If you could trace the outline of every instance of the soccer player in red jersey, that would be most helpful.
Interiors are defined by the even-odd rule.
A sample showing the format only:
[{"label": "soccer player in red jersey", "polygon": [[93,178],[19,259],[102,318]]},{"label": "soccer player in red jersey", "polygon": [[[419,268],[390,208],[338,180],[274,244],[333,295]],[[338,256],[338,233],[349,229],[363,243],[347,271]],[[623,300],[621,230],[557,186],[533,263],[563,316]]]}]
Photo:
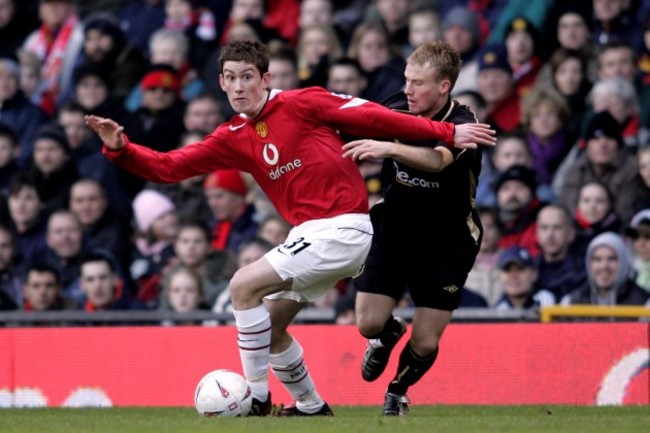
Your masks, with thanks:
[{"label": "soccer player in red jersey", "polygon": [[454,125],[394,112],[375,103],[343,95],[335,95],[319,87],[282,91],[269,89],[268,54],[267,47],[258,42],[238,41],[227,44],[221,51],[219,81],[237,115],[229,122],[222,124],[202,141],[163,154],[129,141],[121,126],[111,119],[88,116],[86,122],[104,141],[103,152],[111,161],[153,182],[168,183],[220,169],[237,169],[251,174],[283,217],[294,226],[284,244],[272,250],[259,260],[239,270],[229,282],[243,371],[254,395],[252,414],[265,415],[271,411],[271,398],[268,388],[268,365],[296,401],[296,406],[286,408],[279,413],[287,416],[332,415],[332,411],[319,395],[305,365],[301,346],[287,331],[287,327],[305,303],[320,297],[338,281],[358,273],[369,250],[373,231],[369,218],[365,184],[354,160],[342,157],[343,142],[338,131],[358,136],[397,137],[404,139],[437,139],[453,146],[468,148],[495,144],[494,131],[486,124]]}]

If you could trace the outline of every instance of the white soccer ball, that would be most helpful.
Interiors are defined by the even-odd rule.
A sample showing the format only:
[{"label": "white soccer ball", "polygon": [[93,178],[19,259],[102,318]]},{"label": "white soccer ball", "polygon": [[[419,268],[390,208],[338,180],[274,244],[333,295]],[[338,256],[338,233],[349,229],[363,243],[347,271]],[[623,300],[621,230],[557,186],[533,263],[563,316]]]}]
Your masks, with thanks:
[{"label": "white soccer ball", "polygon": [[252,397],[250,388],[245,378],[241,375],[233,371],[226,369],[219,369],[207,373],[199,382],[196,388],[194,401],[197,412],[201,415],[208,417],[227,417],[246,416],[250,411],[252,403]]}]

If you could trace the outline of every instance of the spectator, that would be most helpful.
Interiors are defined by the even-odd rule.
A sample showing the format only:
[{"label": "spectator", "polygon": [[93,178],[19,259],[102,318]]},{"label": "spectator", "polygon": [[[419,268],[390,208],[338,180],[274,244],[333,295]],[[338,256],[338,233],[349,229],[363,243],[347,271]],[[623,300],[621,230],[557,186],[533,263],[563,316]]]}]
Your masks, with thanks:
[{"label": "spectator", "polygon": [[497,180],[495,186],[499,216],[499,226],[500,232],[499,247],[503,249],[516,245],[526,248],[533,256],[537,256],[539,252],[536,234],[536,221],[537,215],[543,204],[536,196],[535,192],[537,187],[536,174],[532,169],[519,165],[514,165],[501,174]]},{"label": "spectator", "polygon": [[55,108],[61,101],[60,97],[67,95],[72,78],[75,60],[81,51],[83,40],[83,27],[76,10],[76,6],[74,0],[41,0],[39,4],[38,14],[41,21],[41,26],[30,34],[23,44],[23,48],[36,54],[43,64],[42,74],[45,84],[42,107],[52,115]]},{"label": "spectator", "polygon": [[512,76],[512,70],[508,61],[506,49],[503,44],[488,45],[479,53],[478,62],[477,89],[486,102],[487,106],[487,116],[486,121],[491,124],[500,132],[512,132],[518,127],[521,115],[520,97],[516,90],[515,82]]},{"label": "spectator", "polygon": [[19,151],[19,147],[18,138],[13,129],[3,123],[0,122],[0,195],[3,197],[7,197],[10,183],[18,171],[16,156]]},{"label": "spectator", "polygon": [[284,243],[292,226],[283,218],[276,214],[271,214],[264,218],[259,224],[256,235],[261,238],[266,240],[274,245],[280,245]]},{"label": "spectator", "polygon": [[[499,136],[491,156],[488,160],[483,159],[483,167],[479,179],[479,185],[477,191],[477,202],[480,206],[489,207],[493,207],[497,205],[497,201],[495,185],[500,175],[514,165],[522,165],[532,170],[533,168],[533,159],[532,154],[524,136],[516,133],[506,133]],[[542,184],[538,184],[535,192],[538,198],[545,202],[549,202],[553,201],[553,195],[551,189],[546,185]],[[537,173],[535,173],[535,179],[537,179]]]},{"label": "spectator", "polygon": [[81,225],[75,214],[68,210],[57,210],[48,218],[46,239],[47,247],[41,254],[34,259],[34,263],[42,262],[50,265],[56,269],[60,275],[63,295],[80,303],[84,301],[84,294],[81,289],[78,282],[80,261],[85,250]]},{"label": "spectator", "polygon": [[79,172],[79,176],[95,179],[100,183],[106,192],[111,209],[121,216],[127,216],[129,212],[128,205],[129,198],[127,193],[127,189],[123,186],[126,181],[126,173],[108,162],[101,153],[101,144],[85,124],[84,119],[86,112],[82,106],[74,101],[69,101],[62,104],[57,115],[57,121],[63,128],[71,150],[72,159]]},{"label": "spectator", "polygon": [[269,72],[271,75],[269,86],[275,89],[286,90],[297,89],[300,85],[300,80],[298,74],[298,62],[294,49],[287,45],[283,44],[277,44],[269,48],[270,52],[269,67]]},{"label": "spectator", "polygon": [[300,87],[320,86],[324,88],[327,84],[327,72],[330,64],[334,61],[342,57],[343,53],[342,47],[337,35],[332,25],[326,24],[313,24],[301,29],[298,41],[297,50],[298,74],[300,81]]},{"label": "spectator", "polygon": [[86,312],[91,312],[115,310],[139,310],[144,308],[137,300],[131,298],[129,291],[125,289],[123,281],[119,277],[117,271],[111,257],[100,253],[90,252],[83,256],[80,262],[80,270],[79,283],[85,296],[85,302],[83,308]]},{"label": "spectator", "polygon": [[497,264],[500,252],[498,245],[499,238],[498,219],[496,212],[491,208],[478,208],[477,211],[480,217],[483,228],[483,236],[481,240],[480,249],[473,266],[467,277],[465,287],[480,295],[485,299],[488,306],[494,305],[502,296],[503,290],[498,279]]},{"label": "spectator", "polygon": [[137,287],[137,299],[150,308],[157,307],[159,300],[159,285],[163,270],[174,256],[173,243],[178,233],[178,219],[174,203],[165,195],[155,190],[146,188],[142,190],[135,198],[132,204],[134,217],[136,224],[134,253],[130,268],[130,277]]},{"label": "spectator", "polygon": [[575,247],[580,255],[584,256],[588,245],[593,238],[599,234],[608,231],[620,233],[623,226],[621,219],[613,208],[614,198],[606,185],[598,181],[589,181],[580,188],[577,207],[575,207],[574,222],[576,229],[576,233]]},{"label": "spectator", "polygon": [[588,281],[565,296],[561,301],[561,305],[583,304],[606,305],[641,305],[650,306],[650,293],[645,291],[635,283],[635,274],[624,242],[619,234],[608,232],[596,236],[589,244],[586,255],[586,265]]},{"label": "spectator", "polygon": [[223,110],[219,101],[215,96],[210,93],[201,93],[189,101],[185,107],[183,118],[183,124],[185,131],[200,131],[205,135],[211,133],[220,124],[224,122]]},{"label": "spectator", "polygon": [[539,55],[539,31],[525,16],[516,16],[510,22],[506,28],[506,33],[505,42],[509,64],[513,72],[513,77],[515,82],[515,86],[520,97],[524,97],[528,91],[535,83],[542,65],[542,61]]},{"label": "spectator", "polygon": [[457,6],[450,10],[443,16],[442,39],[460,54],[462,62],[462,66],[455,88],[454,92],[462,92],[468,90],[478,90],[476,81],[478,72],[478,63],[476,60],[477,54],[481,45],[481,38],[478,17],[475,12],[464,6]]},{"label": "spectator", "polygon": [[[163,281],[163,290],[162,294],[163,300],[161,309],[181,313],[188,313],[196,311],[209,310],[208,304],[204,301],[203,282],[201,277],[193,268],[180,264],[172,267],[167,273]],[[201,323],[194,321],[182,322],[164,321],[162,325],[196,325]]]},{"label": "spectator", "polygon": [[[40,60],[37,55],[30,51],[23,49],[19,49],[16,54],[18,58],[20,70],[19,88],[23,93],[26,98],[36,105],[40,107],[43,102],[43,94],[45,87],[45,83],[42,79],[42,65]],[[50,109],[48,113],[52,112],[51,106]]]},{"label": "spectator", "polygon": [[[193,269],[200,276],[202,284],[203,300],[210,305],[213,305],[219,295],[226,287],[230,279],[236,270],[236,254],[223,250],[214,250],[210,248],[210,232],[206,225],[197,221],[187,220],[180,224],[174,246],[175,257],[173,262]],[[162,302],[166,302],[164,296]]]},{"label": "spectator", "polygon": [[634,16],[631,15],[629,8],[630,2],[622,0],[593,0],[593,16],[594,30],[591,38],[599,45],[604,45],[613,41],[624,41],[630,45],[639,43],[641,37],[638,24]]},{"label": "spectator", "polygon": [[81,224],[83,234],[88,248],[93,250],[104,249],[111,253],[117,260],[121,270],[128,269],[132,255],[132,244],[126,240],[131,239],[131,228],[124,221],[124,217],[118,215],[109,207],[105,190],[99,182],[90,178],[81,178],[71,186],[68,207],[76,216]]},{"label": "spectator", "polygon": [[333,92],[358,97],[364,97],[368,82],[365,73],[357,61],[349,58],[342,58],[331,63],[329,67],[328,75],[327,88]]},{"label": "spectator", "polygon": [[[144,73],[148,74],[159,69],[159,65],[165,65],[171,68],[179,82],[174,84],[176,90],[175,92],[179,100],[188,101],[204,91],[205,86],[199,75],[195,65],[190,62],[189,56],[190,44],[186,35],[178,30],[161,28],[151,36],[150,43],[149,69]],[[137,110],[142,104],[144,88],[142,87],[143,81],[132,89],[125,103],[125,107],[132,112]]]},{"label": "spectator", "polygon": [[241,172],[234,170],[218,170],[207,176],[204,183],[204,189],[208,204],[212,212],[212,221],[211,225],[212,237],[212,248],[219,250],[228,250],[236,253],[241,243],[255,235],[259,225],[256,219],[256,209],[252,203],[247,203],[246,198],[248,187]]},{"label": "spectator", "polygon": [[396,45],[402,54],[408,47],[408,19],[413,9],[413,2],[410,0],[373,0],[366,11],[365,21],[383,27],[387,30],[389,40]]},{"label": "spectator", "polygon": [[383,27],[366,23],[362,23],[355,28],[348,51],[347,56],[358,61],[368,78],[368,84],[366,90],[366,95],[369,100],[378,102],[400,91],[404,85],[403,71],[406,63],[397,49],[392,43],[387,33]]},{"label": "spectator", "polygon": [[566,209],[556,204],[551,204],[543,207],[539,212],[537,218],[537,237],[541,254],[535,259],[535,266],[537,271],[536,288],[545,289],[553,293],[555,299],[559,300],[570,291],[586,281],[586,271],[584,267],[584,254],[575,248],[576,231],[574,226],[572,217]]},{"label": "spectator", "polygon": [[[458,92],[454,91],[453,95],[453,99],[457,100],[461,105],[465,105],[473,111],[476,116],[478,121],[482,123],[485,121],[486,115],[486,103],[483,97],[477,91],[473,90],[463,90]],[[484,152],[484,156],[488,156],[488,152]]]},{"label": "spectator", "polygon": [[128,42],[127,37],[119,26],[119,22],[113,15],[103,12],[90,15],[85,21],[84,32],[83,49],[77,61],[76,67],[82,66],[91,66],[101,71],[105,74],[112,99],[119,105],[123,104],[132,88],[138,83],[146,71],[147,61],[140,50]]},{"label": "spectator", "polygon": [[554,305],[556,302],[554,295],[550,292],[544,289],[535,289],[535,283],[537,276],[537,272],[533,264],[533,260],[527,249],[517,246],[513,246],[506,249],[500,254],[498,263],[499,277],[504,293],[501,298],[494,306],[495,310],[527,309],[535,309],[545,306]]},{"label": "spectator", "polygon": [[632,219],[626,231],[626,235],[632,240],[632,249],[633,257],[632,265],[636,272],[636,284],[647,292],[650,292],[650,207],[637,213]]},{"label": "spectator", "polygon": [[46,248],[46,217],[43,211],[43,203],[39,195],[33,175],[22,171],[16,175],[10,184],[8,201],[9,219],[8,223],[16,240],[18,262],[22,264],[32,263],[34,257]]},{"label": "spectator", "polygon": [[23,300],[21,287],[24,274],[20,266],[17,265],[17,251],[14,237],[10,229],[4,225],[0,225],[0,293],[9,297],[17,306],[21,305]]},{"label": "spectator", "polygon": [[635,160],[624,147],[619,125],[609,112],[603,111],[595,115],[590,121],[584,136],[585,144],[584,153],[570,164],[564,176],[563,186],[558,202],[570,210],[576,207],[579,189],[586,183],[593,180],[599,181],[605,184],[614,198],[614,209],[621,219],[626,221],[632,218],[634,202],[636,195],[634,190],[637,165]]},{"label": "spectator", "polygon": [[192,0],[165,0],[165,8],[166,16],[164,28],[183,31],[187,37],[189,42],[189,49],[188,58],[191,64],[199,70],[203,68],[207,60],[213,52],[216,45],[217,35],[217,31],[214,14],[208,8],[202,7],[195,7],[196,3]]},{"label": "spectator", "polygon": [[73,159],[65,131],[58,123],[51,123],[42,126],[37,132],[34,143],[33,165],[30,171],[34,177],[39,195],[43,203],[45,213],[49,215],[53,212],[66,207],[69,199],[69,188],[79,177],[78,169]]},{"label": "spectator", "polygon": [[28,99],[19,89],[20,72],[19,65],[13,58],[0,57],[0,118],[4,124],[12,128],[18,138],[20,144],[18,156],[18,164],[21,169],[28,168],[31,163],[34,137],[39,126],[45,123],[47,119],[45,112]]},{"label": "spectator", "polygon": [[37,312],[68,310],[74,310],[78,309],[77,303],[63,295],[61,288],[61,281],[57,269],[47,264],[35,264],[27,268],[26,279],[22,287],[22,309],[27,312]]},{"label": "spectator", "polygon": [[424,7],[422,7],[409,14],[408,21],[408,48],[402,53],[402,57],[407,58],[415,48],[427,42],[434,42],[442,39],[442,27],[440,15],[434,10]]},{"label": "spectator", "polygon": [[569,116],[569,109],[562,96],[553,90],[537,88],[528,92],[523,101],[523,114],[522,125],[528,132],[527,139],[533,159],[533,167],[539,175],[540,183],[550,188],[556,171],[572,147],[573,142],[564,126]]}]

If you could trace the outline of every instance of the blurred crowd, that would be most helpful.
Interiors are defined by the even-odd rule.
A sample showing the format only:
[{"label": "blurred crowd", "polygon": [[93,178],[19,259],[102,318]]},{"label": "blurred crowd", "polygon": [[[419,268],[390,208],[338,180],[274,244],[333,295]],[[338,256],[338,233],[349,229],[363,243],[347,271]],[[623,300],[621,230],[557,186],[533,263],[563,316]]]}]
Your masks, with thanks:
[{"label": "blurred crowd", "polygon": [[[442,39],[460,53],[464,64],[452,95],[498,132],[497,146],[486,149],[475,198],[485,230],[478,259],[466,283],[461,307],[524,309],[556,304],[650,305],[650,0],[183,0],[0,0],[0,310],[47,311],[73,309],[91,311],[142,309],[229,311],[228,281],[235,271],[284,241],[291,227],[278,214],[252,179],[246,174],[226,169],[171,185],[152,184],[111,164],[101,154],[101,141],[83,123],[87,113],[111,118],[123,125],[131,140],[163,153],[198,141],[234,114],[218,82],[219,47],[231,40],[256,39],[270,46],[271,87],[285,90],[313,86],[378,102],[403,89],[405,60],[417,45]],[[338,323],[353,323],[354,293],[350,281],[342,281],[312,307],[335,308]],[[382,197],[381,161],[360,163],[371,205]]]}]

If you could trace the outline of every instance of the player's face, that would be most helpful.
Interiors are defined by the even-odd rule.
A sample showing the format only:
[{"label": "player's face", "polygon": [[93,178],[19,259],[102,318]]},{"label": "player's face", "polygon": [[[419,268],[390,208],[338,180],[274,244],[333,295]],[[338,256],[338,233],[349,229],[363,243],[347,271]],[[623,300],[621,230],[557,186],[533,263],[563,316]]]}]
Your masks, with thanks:
[{"label": "player's face", "polygon": [[270,80],[270,75],[268,72],[261,75],[259,70],[252,64],[241,61],[225,61],[223,68],[223,72],[219,78],[222,89],[226,92],[230,103],[232,107],[237,113],[241,113],[252,118],[258,115],[265,103]]},{"label": "player's face", "polygon": [[410,111],[415,114],[430,118],[443,106],[446,101],[450,84],[449,80],[439,80],[435,68],[428,65],[420,65],[408,63],[405,69],[405,87],[404,92],[407,98]]},{"label": "player's face", "polygon": [[610,246],[601,246],[594,249],[589,261],[591,273],[596,287],[600,290],[609,290],[615,283],[619,268],[619,260],[615,251]]}]

